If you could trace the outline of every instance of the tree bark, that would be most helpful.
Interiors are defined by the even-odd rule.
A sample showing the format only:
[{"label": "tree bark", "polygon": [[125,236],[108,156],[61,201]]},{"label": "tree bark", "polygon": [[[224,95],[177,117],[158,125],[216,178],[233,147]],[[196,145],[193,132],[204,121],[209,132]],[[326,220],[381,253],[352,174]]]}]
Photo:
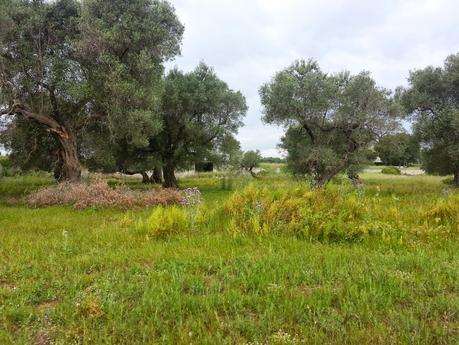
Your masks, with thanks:
[{"label": "tree bark", "polygon": [[142,178],[142,182],[145,184],[151,183],[152,181],[147,172],[143,171],[141,172]]},{"label": "tree bark", "polygon": [[348,177],[352,182],[355,188],[360,189],[364,187],[364,183],[363,182],[357,174],[353,175],[352,174],[348,174]]},{"label": "tree bark", "polygon": [[330,182],[332,178],[342,171],[345,167],[346,165],[347,164],[343,163],[339,165],[333,170],[323,174],[316,179],[315,180],[315,187],[317,188],[321,188],[325,186]]},{"label": "tree bark", "polygon": [[59,157],[61,161],[59,168],[55,173],[59,182],[67,181],[72,182],[78,182],[81,177],[81,166],[79,161],[76,137],[72,131],[59,123],[52,117],[46,114],[31,112],[22,104],[20,102],[14,101],[14,103],[8,112],[3,112],[4,114],[11,115],[20,115],[30,120],[35,121],[47,127],[48,131],[56,135],[60,145],[59,152]]},{"label": "tree bark", "polygon": [[253,169],[252,167],[248,169],[248,171],[253,178],[257,178],[257,175],[254,171],[253,173]]},{"label": "tree bark", "polygon": [[160,167],[155,167],[153,171],[153,173],[151,179],[153,183],[160,184],[163,182],[162,175],[163,175],[162,168]]},{"label": "tree bark", "polygon": [[459,170],[458,168],[454,174],[454,183],[455,187],[459,188]]},{"label": "tree bark", "polygon": [[327,174],[329,175],[324,175],[319,178],[319,179],[315,181],[315,183],[314,187],[318,188],[322,188],[322,187],[326,186],[333,177],[335,175],[333,175]]},{"label": "tree bark", "polygon": [[168,188],[178,188],[178,183],[175,174],[175,166],[172,162],[167,162],[163,167],[163,176],[164,178],[163,187]]},{"label": "tree bark", "polygon": [[81,178],[81,167],[78,156],[78,149],[76,139],[73,133],[69,133],[66,129],[62,127],[67,134],[67,135],[58,135],[58,139],[60,143],[61,147],[59,154],[62,162],[61,174],[58,181],[79,182]]}]

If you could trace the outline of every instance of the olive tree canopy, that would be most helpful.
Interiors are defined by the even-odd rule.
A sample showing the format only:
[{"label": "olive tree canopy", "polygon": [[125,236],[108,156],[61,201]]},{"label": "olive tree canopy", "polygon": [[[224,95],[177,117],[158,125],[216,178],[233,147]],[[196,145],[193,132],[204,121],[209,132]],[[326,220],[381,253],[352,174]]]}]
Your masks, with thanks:
[{"label": "olive tree canopy", "polygon": [[348,71],[330,75],[323,72],[317,62],[300,60],[275,75],[270,82],[262,86],[260,90],[261,102],[264,108],[264,122],[281,125],[286,128],[286,133],[282,140],[281,147],[287,151],[287,164],[295,174],[309,176],[318,187],[328,183],[332,177],[341,172],[347,172],[350,177],[355,177],[358,166],[367,161],[368,147],[380,136],[396,127],[394,119],[395,112],[389,91],[378,87],[367,71],[352,76]]},{"label": "olive tree canopy", "polygon": [[[2,18],[0,22],[0,115],[12,117],[9,126],[16,126],[16,119],[26,120],[49,132],[58,149],[56,169],[61,180],[78,181],[81,174],[81,158],[91,160],[94,152],[100,151],[93,147],[82,147],[84,143],[99,144],[94,138],[104,137],[103,143],[135,148],[148,146],[150,137],[161,130],[161,120],[158,115],[161,91],[162,63],[178,53],[183,32],[183,27],[178,20],[174,10],[168,2],[159,0],[85,0],[81,1],[71,0],[5,0],[0,3]],[[27,126],[22,125],[11,131],[10,142],[20,138],[23,143],[34,143],[45,145],[46,141],[26,136],[41,133]],[[12,149],[32,150],[33,145],[12,145]],[[47,151],[44,145],[39,151]]]},{"label": "olive tree canopy", "polygon": [[442,175],[454,174],[455,185],[459,188],[459,53],[450,56],[446,59],[443,67],[427,67],[421,70],[411,71],[409,79],[409,87],[400,91],[400,99],[407,112],[412,114],[415,120],[414,131],[421,145],[423,167],[427,172]]},{"label": "olive tree canopy", "polygon": [[160,135],[152,138],[151,143],[152,152],[159,152],[163,163],[164,187],[177,187],[175,172],[177,168],[186,167],[200,161],[204,158],[212,155],[218,148],[223,149],[224,140],[236,133],[238,129],[242,124],[242,118],[246,115],[247,107],[245,98],[240,92],[231,90],[225,82],[218,78],[213,69],[202,63],[193,71],[188,73],[184,73],[176,69],[171,70],[165,78],[161,113],[163,128]]}]

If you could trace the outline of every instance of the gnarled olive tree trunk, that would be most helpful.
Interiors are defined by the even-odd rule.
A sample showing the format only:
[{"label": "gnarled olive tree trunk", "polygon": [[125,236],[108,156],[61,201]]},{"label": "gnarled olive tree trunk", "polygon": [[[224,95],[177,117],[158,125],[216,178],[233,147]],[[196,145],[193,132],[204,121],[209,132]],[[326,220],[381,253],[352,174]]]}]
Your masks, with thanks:
[{"label": "gnarled olive tree trunk", "polygon": [[143,171],[139,173],[142,175],[142,182],[145,184],[151,183],[152,182],[147,172]]},{"label": "gnarled olive tree trunk", "polygon": [[161,167],[155,167],[153,171],[153,173],[151,177],[152,182],[158,184],[162,184],[163,182],[163,172]]},{"label": "gnarled olive tree trunk", "polygon": [[59,144],[59,155],[60,163],[58,168],[55,172],[55,176],[59,182],[67,181],[70,182],[76,182],[80,181],[81,175],[81,165],[79,160],[77,140],[75,135],[70,128],[67,128],[52,117],[46,114],[31,112],[22,103],[15,102],[8,112],[7,115],[17,115],[22,116],[30,120],[35,121],[47,127],[47,130],[52,133],[57,137]]},{"label": "gnarled olive tree trunk", "polygon": [[172,163],[174,162],[166,162],[163,167],[163,176],[164,178],[163,187],[168,188],[178,188],[178,183],[175,174],[175,164]]},{"label": "gnarled olive tree trunk", "polygon": [[160,184],[163,182],[162,177],[162,169],[160,168],[155,167],[150,177],[147,172],[143,171],[139,173],[142,175],[142,182],[146,184],[149,183]]},{"label": "gnarled olive tree trunk", "polygon": [[79,161],[78,152],[78,148],[77,144],[76,139],[73,133],[69,133],[66,129],[62,127],[66,134],[62,135],[57,134],[59,142],[61,146],[59,154],[62,162],[61,174],[58,180],[61,181],[76,182],[80,181],[81,175],[81,166]]}]

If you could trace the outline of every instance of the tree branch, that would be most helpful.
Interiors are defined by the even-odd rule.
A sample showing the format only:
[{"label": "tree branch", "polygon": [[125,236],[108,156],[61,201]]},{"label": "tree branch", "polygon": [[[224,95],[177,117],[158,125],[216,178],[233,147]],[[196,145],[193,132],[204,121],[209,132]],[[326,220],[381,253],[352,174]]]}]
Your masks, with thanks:
[{"label": "tree branch", "polygon": [[315,137],[312,131],[309,126],[305,123],[303,123],[302,126],[302,128],[306,130],[306,131],[310,137],[313,144],[315,143]]},{"label": "tree branch", "polygon": [[69,135],[65,127],[61,126],[56,120],[49,116],[43,114],[37,113],[30,111],[21,103],[15,100],[7,113],[4,109],[0,114],[5,115],[20,115],[25,117],[25,118],[33,120],[48,127],[48,131],[52,132],[58,135],[62,138],[69,138]]}]

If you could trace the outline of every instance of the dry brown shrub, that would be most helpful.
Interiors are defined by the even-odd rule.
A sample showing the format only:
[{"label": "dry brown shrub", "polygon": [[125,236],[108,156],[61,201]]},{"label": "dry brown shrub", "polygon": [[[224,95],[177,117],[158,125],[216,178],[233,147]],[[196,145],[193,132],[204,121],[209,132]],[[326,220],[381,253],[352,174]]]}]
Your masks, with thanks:
[{"label": "dry brown shrub", "polygon": [[161,189],[154,191],[150,191],[142,194],[142,205],[149,206],[161,205],[165,205],[184,204],[185,202],[185,198],[177,189]]},{"label": "dry brown shrub", "polygon": [[27,198],[27,202],[30,207],[38,208],[59,205],[69,205],[79,209],[87,208],[110,207],[127,209],[137,207],[176,204],[180,204],[184,202],[184,198],[178,190],[170,189],[163,189],[147,191],[133,191],[125,187],[121,187],[114,189],[110,188],[104,180],[99,179],[89,183],[62,183],[56,186],[45,188],[31,194]]}]

